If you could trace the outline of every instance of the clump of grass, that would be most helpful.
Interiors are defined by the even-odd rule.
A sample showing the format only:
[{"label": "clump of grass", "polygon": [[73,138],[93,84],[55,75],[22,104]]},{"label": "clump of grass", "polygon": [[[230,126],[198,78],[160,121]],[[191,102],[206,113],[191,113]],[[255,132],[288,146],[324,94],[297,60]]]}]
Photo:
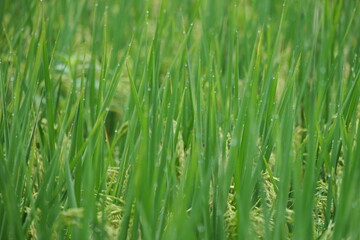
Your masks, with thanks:
[{"label": "clump of grass", "polygon": [[359,16],[358,9],[359,1],[326,0],[322,1],[205,0],[143,1],[87,0],[65,1],[18,1],[2,0],[0,4],[0,126],[0,239],[306,239],[360,239],[360,195],[357,185],[360,180],[360,136],[359,132],[360,106]]}]

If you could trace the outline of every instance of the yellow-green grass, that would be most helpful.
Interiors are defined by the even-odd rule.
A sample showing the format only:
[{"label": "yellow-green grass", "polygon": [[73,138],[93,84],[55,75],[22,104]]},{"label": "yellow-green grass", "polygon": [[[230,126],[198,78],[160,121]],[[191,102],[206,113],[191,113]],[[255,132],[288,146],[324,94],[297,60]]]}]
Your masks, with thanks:
[{"label": "yellow-green grass", "polygon": [[360,239],[360,131],[359,127],[360,111],[360,25],[359,0],[164,0],[160,1],[142,0],[68,0],[60,1],[0,0],[0,217],[0,239],[273,239]]}]

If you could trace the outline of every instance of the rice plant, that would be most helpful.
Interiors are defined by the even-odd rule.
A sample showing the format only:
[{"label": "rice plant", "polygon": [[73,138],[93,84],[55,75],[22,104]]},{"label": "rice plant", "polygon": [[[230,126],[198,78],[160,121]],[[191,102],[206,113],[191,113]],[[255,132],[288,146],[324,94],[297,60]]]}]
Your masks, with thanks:
[{"label": "rice plant", "polygon": [[69,0],[0,0],[0,199],[0,239],[264,239],[360,239],[360,59],[360,0]]}]

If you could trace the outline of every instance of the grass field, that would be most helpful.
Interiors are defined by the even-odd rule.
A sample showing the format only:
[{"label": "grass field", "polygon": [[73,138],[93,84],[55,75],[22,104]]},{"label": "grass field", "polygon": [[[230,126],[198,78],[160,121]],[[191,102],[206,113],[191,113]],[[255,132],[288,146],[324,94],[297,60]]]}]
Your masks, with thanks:
[{"label": "grass field", "polygon": [[0,239],[180,239],[275,239],[321,240],[332,239],[357,240],[360,236],[360,0],[98,0],[0,0]]}]

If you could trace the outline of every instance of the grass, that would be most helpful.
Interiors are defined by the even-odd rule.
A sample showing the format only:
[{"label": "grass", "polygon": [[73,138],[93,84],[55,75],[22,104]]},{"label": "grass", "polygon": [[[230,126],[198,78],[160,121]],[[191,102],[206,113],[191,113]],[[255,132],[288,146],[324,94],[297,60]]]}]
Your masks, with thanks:
[{"label": "grass", "polygon": [[358,186],[360,179],[360,60],[360,20],[358,0],[289,0],[285,1],[255,0],[179,0],[175,1],[111,0],[92,1],[80,0],[53,1],[3,0],[0,4],[0,114],[0,239],[300,239],[360,239],[360,192]]}]

